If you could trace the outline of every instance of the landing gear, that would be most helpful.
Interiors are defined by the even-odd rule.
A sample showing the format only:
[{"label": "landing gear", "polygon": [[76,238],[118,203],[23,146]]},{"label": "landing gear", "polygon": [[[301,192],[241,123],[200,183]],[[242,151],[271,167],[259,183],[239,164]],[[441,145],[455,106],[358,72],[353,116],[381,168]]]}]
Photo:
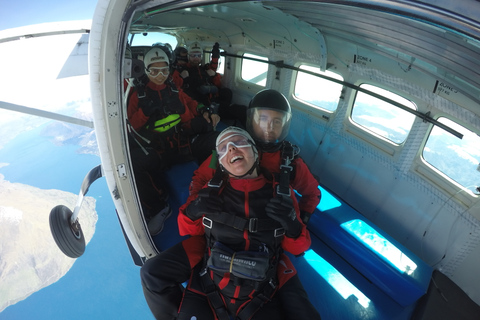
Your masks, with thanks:
[{"label": "landing gear", "polygon": [[73,213],[69,208],[63,205],[58,205],[52,209],[49,220],[50,222],[50,228],[55,241],[57,245],[64,254],[72,258],[78,258],[84,253],[86,245],[84,235],[80,224],[77,219],[72,225],[70,222],[71,217]]},{"label": "landing gear", "polygon": [[83,201],[83,199],[92,183],[102,176],[101,166],[99,165],[91,170],[84,178],[78,198],[76,206],[73,212],[67,207],[63,205],[58,205],[51,210],[49,219],[51,232],[57,245],[64,254],[72,258],[78,258],[84,253],[86,245],[84,235],[79,222],[77,218]]}]

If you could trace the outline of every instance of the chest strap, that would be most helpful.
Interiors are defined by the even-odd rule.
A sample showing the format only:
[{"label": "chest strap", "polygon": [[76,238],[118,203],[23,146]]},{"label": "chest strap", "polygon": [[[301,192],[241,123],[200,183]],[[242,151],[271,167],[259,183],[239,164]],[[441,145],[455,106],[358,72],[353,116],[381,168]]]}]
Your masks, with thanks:
[{"label": "chest strap", "polygon": [[274,231],[274,236],[277,237],[283,236],[285,234],[285,230],[277,225],[272,219],[263,219],[253,218],[247,219],[232,215],[228,213],[224,212],[212,214],[203,217],[202,222],[205,227],[209,229],[213,227],[214,222],[229,226],[235,229],[242,231],[246,230],[252,233],[267,231]]}]

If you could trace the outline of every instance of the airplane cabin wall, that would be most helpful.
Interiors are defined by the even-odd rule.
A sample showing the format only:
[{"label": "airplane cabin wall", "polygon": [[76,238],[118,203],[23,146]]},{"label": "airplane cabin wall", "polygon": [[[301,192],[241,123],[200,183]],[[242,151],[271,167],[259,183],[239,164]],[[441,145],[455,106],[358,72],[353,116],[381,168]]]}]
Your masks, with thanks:
[{"label": "airplane cabin wall", "polygon": [[[279,90],[289,98],[293,108],[292,124],[288,140],[301,146],[301,155],[314,175],[318,177],[321,184],[331,190],[379,227],[392,236],[429,264],[440,270],[462,287],[476,303],[480,305],[480,278],[476,277],[480,248],[480,227],[474,213],[452,196],[451,188],[444,189],[430,180],[418,153],[432,125],[417,118],[405,143],[399,146],[386,144],[373,136],[367,134],[350,122],[349,117],[354,97],[354,90],[345,88],[337,110],[326,120],[319,111],[299,103],[292,95],[295,78],[295,71],[277,68],[270,64],[265,87]],[[299,39],[295,43],[287,41],[284,46],[276,47],[270,45],[277,30],[273,28],[264,34],[255,34],[255,41],[238,33],[220,46],[229,53],[240,55],[246,52],[269,57],[269,61],[283,61],[287,64],[298,66],[300,62],[328,66],[328,70],[340,73],[349,82],[358,85],[364,82],[376,84],[415,101],[421,112],[431,111],[433,116],[437,114],[448,114],[480,132],[479,119],[459,106],[467,100],[461,98],[458,105],[432,93],[436,79],[412,65],[408,66],[398,57],[360,47],[340,39],[318,34],[307,26],[288,39]],[[241,79],[241,59],[226,57],[224,81],[225,86],[233,89],[233,103],[247,105],[255,93],[264,88]],[[355,54],[370,57],[371,62],[362,65],[353,63]],[[198,37],[193,30],[191,35],[185,34],[184,38],[193,41]],[[204,37],[206,49],[212,45],[213,38]],[[469,109],[474,110],[478,106],[469,104]],[[328,52],[328,62],[322,55]],[[172,18],[172,26],[179,21]],[[322,48],[322,41],[326,42],[326,48]],[[310,32],[309,36],[302,35],[306,31]]]},{"label": "airplane cabin wall", "polygon": [[[348,120],[354,97],[351,89],[346,89],[346,93],[333,117],[327,122],[303,110],[295,109],[289,140],[302,146],[301,154],[314,174],[319,177],[320,183],[330,189],[366,217],[396,239],[429,264],[440,270],[462,287],[476,303],[480,304],[480,297],[477,289],[480,285],[480,280],[473,280],[471,275],[476,273],[480,238],[479,221],[471,215],[473,209],[469,211],[437,186],[414,170],[418,151],[431,126],[417,117],[405,144],[392,155],[376,147],[367,141],[355,135]],[[427,91],[409,83],[397,83],[399,88],[416,88],[415,98],[422,106],[421,96],[424,105],[434,105],[440,99]],[[453,103],[445,100],[446,109],[453,116],[465,112]],[[370,72],[366,72],[368,81],[380,83],[382,76],[375,78]],[[346,81],[355,82],[354,77],[361,77],[362,70],[356,70],[357,74]],[[432,108],[433,112],[440,112]]]}]

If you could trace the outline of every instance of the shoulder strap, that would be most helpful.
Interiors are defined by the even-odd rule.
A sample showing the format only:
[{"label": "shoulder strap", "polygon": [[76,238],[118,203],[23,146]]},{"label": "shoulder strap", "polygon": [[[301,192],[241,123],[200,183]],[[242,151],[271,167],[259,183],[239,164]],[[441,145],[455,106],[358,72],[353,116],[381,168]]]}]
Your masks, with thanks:
[{"label": "shoulder strap", "polygon": [[299,153],[300,149],[296,146],[287,141],[283,141],[281,151],[281,159],[279,179],[279,184],[277,185],[276,192],[278,195],[285,196],[290,196],[290,175],[293,171],[293,167],[290,164]]}]

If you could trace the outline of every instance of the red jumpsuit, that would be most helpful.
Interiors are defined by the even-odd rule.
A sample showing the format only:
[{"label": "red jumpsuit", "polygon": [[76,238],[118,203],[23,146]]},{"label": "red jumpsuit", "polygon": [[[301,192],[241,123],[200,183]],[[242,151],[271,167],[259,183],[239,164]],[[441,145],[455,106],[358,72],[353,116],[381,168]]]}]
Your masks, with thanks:
[{"label": "red jumpsuit", "polygon": [[[210,308],[211,300],[207,299],[206,292],[198,274],[204,267],[205,245],[209,247],[207,252],[210,256],[213,242],[219,242],[236,252],[242,251],[257,252],[268,252],[271,261],[269,277],[257,283],[251,280],[239,279],[232,274],[209,270],[206,276],[210,278],[221,295],[225,308],[232,315],[238,314],[255,304],[250,302],[260,293],[267,294],[262,288],[272,285],[276,288],[269,293],[270,301],[257,309],[250,319],[320,319],[319,314],[310,302],[293,266],[287,256],[281,254],[280,247],[296,255],[308,249],[311,242],[309,234],[303,223],[301,234],[295,239],[274,232],[273,228],[277,228],[276,222],[271,218],[272,229],[260,229],[256,232],[240,230],[216,221],[212,215],[205,215],[213,220],[208,237],[204,236],[205,228],[200,217],[193,222],[185,213],[186,204],[181,207],[178,219],[181,234],[197,235],[163,252],[158,256],[146,262],[141,271],[142,284],[147,302],[155,316],[161,319],[191,319],[193,315],[198,319],[217,319]],[[218,195],[223,201],[222,214],[248,219],[253,218],[264,221],[269,219],[265,212],[265,206],[275,194],[272,183],[262,176],[254,179],[230,179]],[[188,286],[183,294],[178,285],[186,280],[191,276]],[[299,220],[298,206],[292,191],[292,199]],[[178,316],[176,308],[179,304]]]}]

